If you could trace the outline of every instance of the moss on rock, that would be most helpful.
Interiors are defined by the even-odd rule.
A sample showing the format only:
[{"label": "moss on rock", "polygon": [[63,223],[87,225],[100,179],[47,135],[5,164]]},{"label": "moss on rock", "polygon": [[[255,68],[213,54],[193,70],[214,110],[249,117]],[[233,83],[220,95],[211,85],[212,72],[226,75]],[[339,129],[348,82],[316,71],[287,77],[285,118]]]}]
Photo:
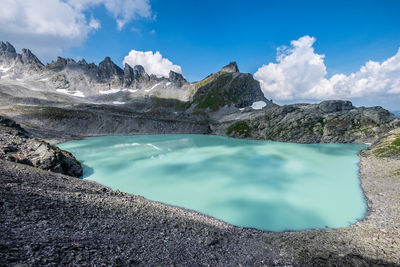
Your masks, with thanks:
[{"label": "moss on rock", "polygon": [[395,135],[395,136],[385,141],[380,145],[376,148],[374,150],[374,154],[378,157],[385,157],[400,156],[400,135]]},{"label": "moss on rock", "polygon": [[240,121],[238,122],[237,122],[228,127],[226,131],[226,134],[230,136],[232,135],[246,137],[246,138],[251,136],[251,129],[247,122],[245,121]]}]

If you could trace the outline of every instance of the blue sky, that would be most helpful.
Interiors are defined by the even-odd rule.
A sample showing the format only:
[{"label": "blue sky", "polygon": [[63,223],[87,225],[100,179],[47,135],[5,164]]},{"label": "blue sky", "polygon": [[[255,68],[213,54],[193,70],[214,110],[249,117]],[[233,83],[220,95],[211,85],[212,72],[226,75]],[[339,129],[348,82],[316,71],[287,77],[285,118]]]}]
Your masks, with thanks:
[{"label": "blue sky", "polygon": [[[211,72],[215,72],[223,65],[233,60],[237,61],[241,71],[253,73],[263,64],[273,61],[276,56],[276,48],[300,37],[306,35],[314,36],[317,40],[314,47],[317,52],[327,55],[325,60],[329,73],[349,73],[357,70],[368,60],[381,61],[395,54],[400,45],[400,1],[237,1],[208,1],[152,0],[151,6],[156,19],[145,19],[133,21],[118,32],[115,21],[107,12],[103,6],[90,10],[93,15],[101,20],[101,29],[90,35],[81,47],[71,49],[64,55],[74,58],[81,56],[98,63],[106,55],[110,55],[114,61],[122,66],[123,59],[131,49],[146,51],[160,51],[163,56],[182,67],[184,75],[191,81],[201,79]],[[156,34],[150,34],[153,29]]]},{"label": "blue sky", "polygon": [[[350,77],[352,73],[356,73],[370,60],[382,63],[397,54],[400,46],[400,1],[254,1],[167,0],[43,0],[40,5],[36,0],[4,0],[7,7],[0,12],[0,39],[12,41],[17,48],[30,47],[45,63],[59,55],[76,59],[84,58],[89,62],[98,63],[108,55],[122,68],[124,59],[131,50],[160,52],[165,59],[178,66],[189,81],[198,81],[231,61],[237,61],[241,72],[256,73],[263,86],[264,93],[283,103],[304,100],[318,100],[324,95],[351,99],[359,104],[371,105],[375,103],[400,110],[400,89],[393,74],[381,74],[383,69],[371,70],[371,76],[391,78],[391,83],[374,92],[374,98],[368,97],[367,87],[361,92],[349,88],[364,78],[362,74]],[[31,3],[43,20],[37,22],[37,26],[22,22],[4,19],[12,6],[16,6],[15,10],[21,13]],[[312,69],[321,75],[300,84],[284,81],[276,82],[277,77],[269,75],[274,68],[288,77],[309,76],[304,72],[297,69]],[[320,87],[335,74],[348,75],[340,80],[340,84],[332,80],[315,94],[321,97],[313,97],[311,92],[293,90],[292,86],[305,87]],[[286,45],[285,55],[293,55],[280,62],[276,61],[277,51]],[[298,55],[308,50],[310,57],[298,60]],[[324,61],[314,70],[312,59]],[[302,40],[302,46],[296,48],[291,41]],[[15,28],[24,34],[19,36],[10,30]],[[277,90],[292,90],[291,94],[283,94]],[[296,72],[286,66],[294,63]],[[55,25],[65,25],[54,32]],[[46,8],[46,4],[55,4],[52,8]],[[260,68],[271,63],[270,68]],[[119,28],[116,21],[123,21]],[[62,16],[70,9],[68,16]],[[27,10],[24,16],[30,18]],[[311,39],[300,39],[307,36]]]}]

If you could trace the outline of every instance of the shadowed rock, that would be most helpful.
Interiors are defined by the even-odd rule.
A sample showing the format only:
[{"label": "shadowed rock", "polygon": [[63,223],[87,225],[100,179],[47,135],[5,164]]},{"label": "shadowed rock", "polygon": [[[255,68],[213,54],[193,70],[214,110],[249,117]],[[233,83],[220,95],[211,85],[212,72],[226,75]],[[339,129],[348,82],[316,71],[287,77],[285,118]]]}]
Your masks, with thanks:
[{"label": "shadowed rock", "polygon": [[0,159],[6,160],[29,165],[45,170],[49,170],[58,173],[69,175],[74,177],[78,177],[82,176],[82,168],[80,164],[71,153],[61,150],[57,147],[46,142],[31,138],[28,132],[27,132],[12,120],[0,117]]},{"label": "shadowed rock", "polygon": [[114,76],[121,77],[124,75],[124,71],[113,62],[110,57],[106,57],[101,63],[100,61],[97,71],[97,78],[101,81],[107,80],[113,77]]},{"label": "shadowed rock", "polygon": [[182,74],[177,73],[173,71],[170,71],[169,74],[169,81],[175,84],[179,87],[181,87],[186,83],[187,83],[186,79],[184,78]]}]

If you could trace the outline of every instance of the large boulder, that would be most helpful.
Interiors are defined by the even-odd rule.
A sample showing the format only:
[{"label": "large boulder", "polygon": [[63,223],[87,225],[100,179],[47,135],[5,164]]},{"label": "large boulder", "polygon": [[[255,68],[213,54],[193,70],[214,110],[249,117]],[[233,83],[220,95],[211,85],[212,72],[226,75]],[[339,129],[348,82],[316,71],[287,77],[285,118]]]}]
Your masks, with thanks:
[{"label": "large boulder", "polygon": [[64,174],[69,176],[78,177],[82,176],[83,171],[81,165],[72,154],[48,143],[31,137],[28,132],[27,132],[12,120],[0,117],[0,159],[7,160],[28,165],[42,169]]}]

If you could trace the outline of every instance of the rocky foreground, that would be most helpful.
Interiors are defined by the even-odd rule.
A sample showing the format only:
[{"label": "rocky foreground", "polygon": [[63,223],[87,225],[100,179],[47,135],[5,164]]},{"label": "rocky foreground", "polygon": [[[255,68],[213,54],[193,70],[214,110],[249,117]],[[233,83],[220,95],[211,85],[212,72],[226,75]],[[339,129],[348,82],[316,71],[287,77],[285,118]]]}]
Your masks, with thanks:
[{"label": "rocky foreground", "polygon": [[72,154],[46,142],[32,137],[31,134],[24,130],[20,125],[9,119],[3,118],[0,115],[0,159],[30,165],[41,169],[64,174],[75,177],[81,177],[83,173],[81,165]]},{"label": "rocky foreground", "polygon": [[130,265],[225,266],[239,265],[254,266],[327,266],[400,266],[400,159],[396,149],[400,149],[400,132],[396,130],[388,134],[374,147],[361,153],[360,172],[361,183],[369,203],[369,213],[365,219],[349,227],[336,229],[313,230],[296,232],[274,233],[236,227],[195,212],[147,200],[142,197],[111,190],[96,183],[42,170],[13,162],[0,160],[0,265],[15,265],[19,264],[38,265],[76,264],[83,265]]}]

